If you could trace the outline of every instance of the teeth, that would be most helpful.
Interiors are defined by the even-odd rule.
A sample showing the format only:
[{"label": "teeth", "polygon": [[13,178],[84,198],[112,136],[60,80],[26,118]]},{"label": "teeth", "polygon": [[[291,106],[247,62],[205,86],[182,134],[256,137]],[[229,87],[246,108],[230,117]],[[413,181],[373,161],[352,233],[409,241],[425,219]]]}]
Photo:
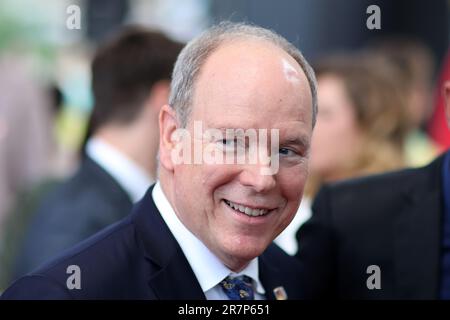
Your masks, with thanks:
[{"label": "teeth", "polygon": [[259,216],[267,214],[269,210],[265,209],[254,209],[241,205],[236,204],[227,200],[225,200],[225,203],[229,206],[235,210],[239,211],[249,216]]}]

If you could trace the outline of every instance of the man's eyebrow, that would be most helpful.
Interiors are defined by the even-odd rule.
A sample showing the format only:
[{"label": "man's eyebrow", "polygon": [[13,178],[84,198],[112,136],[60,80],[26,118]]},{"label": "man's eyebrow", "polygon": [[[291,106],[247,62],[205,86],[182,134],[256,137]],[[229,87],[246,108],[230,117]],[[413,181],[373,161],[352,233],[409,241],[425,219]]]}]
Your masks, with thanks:
[{"label": "man's eyebrow", "polygon": [[[242,133],[254,134],[258,135],[259,129],[255,128],[251,128],[233,127],[218,127],[220,128],[215,128],[222,132],[224,134],[228,133],[228,132],[241,135]],[[268,132],[269,136],[270,134],[270,130]],[[249,130],[251,131],[246,131]]]},{"label": "man's eyebrow", "polygon": [[232,130],[243,130],[245,131],[250,129],[252,130],[256,130],[256,131],[259,129],[249,128],[237,127],[233,127],[229,126],[231,127],[223,127],[215,128],[221,131]]},{"label": "man's eyebrow", "polygon": [[280,139],[280,144],[283,145],[295,145],[300,146],[304,148],[308,149],[310,145],[310,143],[309,139],[305,136],[300,136],[296,137],[287,137],[284,139]]}]

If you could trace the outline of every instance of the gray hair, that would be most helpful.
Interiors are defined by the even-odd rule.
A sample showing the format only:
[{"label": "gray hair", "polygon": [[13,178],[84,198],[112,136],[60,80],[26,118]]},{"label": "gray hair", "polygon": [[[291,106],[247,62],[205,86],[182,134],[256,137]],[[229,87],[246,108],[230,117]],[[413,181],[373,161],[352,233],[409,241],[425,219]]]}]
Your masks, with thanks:
[{"label": "gray hair", "polygon": [[173,70],[169,103],[175,111],[182,127],[186,126],[190,112],[194,91],[195,82],[201,68],[209,56],[224,42],[239,38],[255,38],[267,41],[282,49],[298,62],[305,74],[311,90],[312,98],[312,126],[314,127],[316,120],[318,107],[317,100],[317,85],[314,71],[298,49],[284,38],[273,31],[260,27],[243,23],[222,22],[208,29],[188,43],[181,52],[178,57]]}]

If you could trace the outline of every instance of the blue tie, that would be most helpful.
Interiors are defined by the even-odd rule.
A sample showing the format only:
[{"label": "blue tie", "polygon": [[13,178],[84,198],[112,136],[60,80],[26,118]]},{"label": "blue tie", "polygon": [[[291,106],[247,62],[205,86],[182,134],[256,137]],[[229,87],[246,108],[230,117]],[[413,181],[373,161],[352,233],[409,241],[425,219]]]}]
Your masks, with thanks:
[{"label": "blue tie", "polygon": [[247,276],[244,275],[233,278],[229,276],[223,280],[220,284],[223,290],[230,300],[254,300],[254,293],[252,285],[252,279]]}]

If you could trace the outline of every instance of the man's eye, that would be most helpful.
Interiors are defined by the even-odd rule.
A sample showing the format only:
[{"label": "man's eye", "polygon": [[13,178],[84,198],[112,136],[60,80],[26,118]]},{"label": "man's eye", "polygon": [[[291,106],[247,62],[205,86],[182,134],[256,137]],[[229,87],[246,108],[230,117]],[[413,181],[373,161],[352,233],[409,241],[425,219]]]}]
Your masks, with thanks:
[{"label": "man's eye", "polygon": [[286,148],[280,148],[279,150],[279,154],[285,156],[292,156],[296,155],[296,152],[290,149]]},{"label": "man's eye", "polygon": [[233,139],[221,139],[217,141],[216,142],[219,147],[225,151],[234,151],[234,150],[236,147],[236,141]]},{"label": "man's eye", "polygon": [[235,142],[235,140],[233,139],[222,139],[221,142],[224,146],[233,146]]}]

